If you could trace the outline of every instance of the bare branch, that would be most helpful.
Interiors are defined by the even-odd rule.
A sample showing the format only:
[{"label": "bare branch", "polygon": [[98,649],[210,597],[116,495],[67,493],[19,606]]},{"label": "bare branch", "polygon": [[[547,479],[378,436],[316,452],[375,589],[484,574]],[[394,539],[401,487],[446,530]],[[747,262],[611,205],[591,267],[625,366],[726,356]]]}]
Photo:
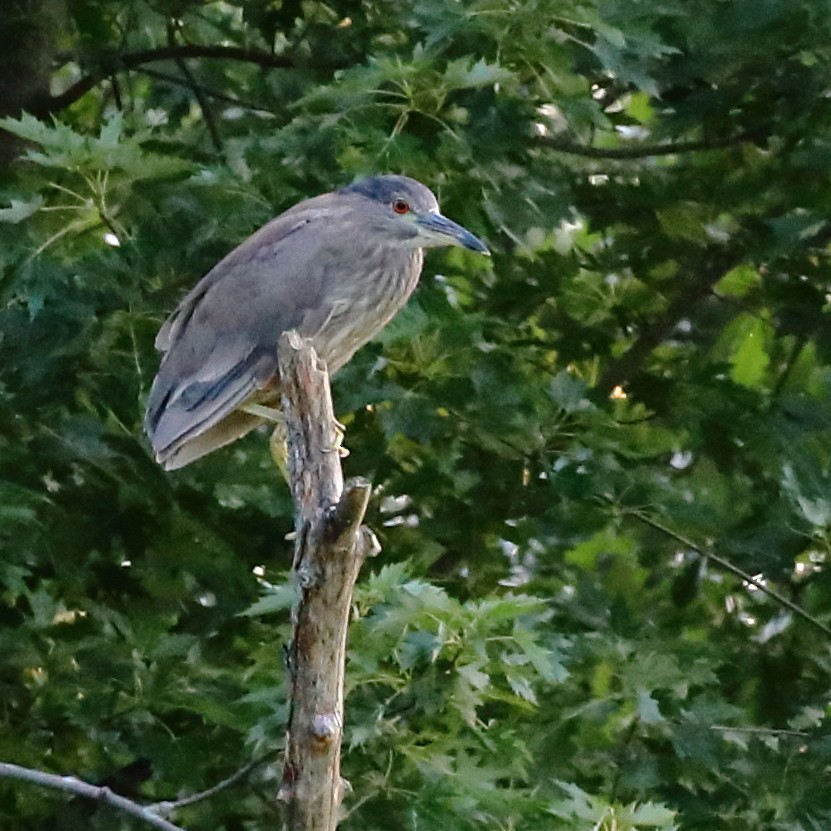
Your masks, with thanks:
[{"label": "bare branch", "polygon": [[708,727],[713,731],[722,731],[736,733],[743,733],[752,735],[773,736],[806,737],[810,734],[806,731],[787,729],[762,727],[742,726],[735,726],[715,724]]},{"label": "bare branch", "polygon": [[340,777],[340,752],[343,730],[343,698],[347,629],[354,586],[364,557],[378,548],[373,535],[361,526],[370,493],[369,481],[354,478],[343,484],[340,460],[338,427],[333,412],[327,372],[309,343],[292,331],[281,336],[278,353],[282,400],[288,438],[290,482],[295,504],[296,532],[293,572],[301,595],[294,613],[293,636],[288,658],[291,675],[291,700],[283,779],[278,798],[287,802],[288,828],[292,831],[334,831],[338,823],[344,786]]},{"label": "bare branch", "polygon": [[82,797],[101,802],[143,821],[159,831],[184,831],[181,827],[169,822],[158,814],[155,806],[145,806],[117,794],[107,787],[93,785],[71,776],[61,776],[31,769],[8,763],[0,763],[0,778],[8,778],[70,793]]},{"label": "bare branch", "polygon": [[[78,100],[114,71],[137,68],[146,64],[161,61],[195,58],[236,61],[254,64],[266,68],[288,69],[295,68],[296,64],[291,58],[259,50],[217,45],[189,44],[178,44],[127,53],[116,57],[114,65],[109,65],[98,73],[91,73],[77,81],[61,94],[45,100],[35,109],[34,114],[41,117],[63,110]],[[333,64],[326,69],[336,69],[337,65]]]},{"label": "bare branch", "polygon": [[706,550],[688,538],[665,525],[642,510],[620,506],[607,496],[597,495],[599,501],[618,507],[627,514],[633,516],[641,522],[658,531],[715,564],[771,598],[777,603],[812,625],[831,638],[831,629],[795,603],[767,585],[762,581],[749,574],[722,556],[718,555],[711,550]]},{"label": "bare branch", "polygon": [[296,65],[291,58],[260,50],[220,45],[194,44],[171,44],[166,46],[128,53],[120,57],[120,63],[127,68],[151,62],[175,59],[201,58],[230,60],[255,64],[267,68],[292,68]]},{"label": "bare branch", "polygon": [[615,385],[625,383],[637,371],[652,352],[663,340],[671,334],[681,319],[690,314],[691,307],[711,293],[713,287],[735,264],[724,262],[724,257],[715,257],[711,262],[704,265],[695,281],[682,288],[659,317],[642,327],[636,339],[623,353],[606,367],[597,383],[599,390],[611,390]]},{"label": "bare branch", "polygon": [[277,755],[273,752],[252,761],[231,775],[212,786],[204,790],[179,799],[154,803],[146,807],[162,815],[169,815],[179,809],[210,798],[225,789],[244,779],[252,770]]}]

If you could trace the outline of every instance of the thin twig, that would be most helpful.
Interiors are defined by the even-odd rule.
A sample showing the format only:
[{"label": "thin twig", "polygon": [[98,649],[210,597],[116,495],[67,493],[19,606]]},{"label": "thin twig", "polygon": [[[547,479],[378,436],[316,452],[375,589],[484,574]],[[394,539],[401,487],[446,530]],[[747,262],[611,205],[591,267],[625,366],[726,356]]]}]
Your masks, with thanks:
[{"label": "thin twig", "polygon": [[230,60],[255,64],[267,68],[294,68],[294,62],[291,58],[260,50],[229,46],[200,44],[175,44],[124,54],[120,59],[121,64],[128,67],[151,62],[175,59],[202,58]]},{"label": "thin twig", "polygon": [[635,518],[709,560],[753,587],[772,598],[776,602],[791,611],[796,615],[817,628],[831,639],[831,629],[795,603],[753,576],[749,574],[723,557],[711,551],[705,551],[703,547],[665,525],[639,509],[620,506],[610,498],[602,495],[597,495],[598,499],[605,503],[619,508],[625,513]]},{"label": "thin twig", "polygon": [[794,367],[805,346],[808,341],[808,337],[804,332],[795,337],[783,368],[776,381],[771,392],[771,398],[775,400],[780,396],[787,383],[790,378]]},{"label": "thin twig", "polygon": [[206,96],[225,103],[243,108],[258,113],[273,115],[272,111],[258,104],[233,96],[225,94],[199,83],[191,84],[173,75],[146,67],[139,67],[136,71],[155,79],[175,85],[191,88],[196,87]]},{"label": "thin twig", "polygon": [[82,797],[101,802],[147,823],[159,831],[185,831],[179,826],[175,825],[158,815],[154,806],[145,806],[117,794],[107,787],[93,785],[71,776],[61,776],[27,768],[9,763],[0,763],[0,778],[8,778],[70,793]]},{"label": "thin twig", "polygon": [[646,145],[636,145],[620,147],[598,147],[581,144],[567,139],[548,136],[538,137],[538,141],[548,148],[558,152],[590,158],[616,160],[630,160],[726,148],[748,141],[759,141],[764,137],[754,132],[746,131],[733,136],[713,139],[692,140]]},{"label": "thin twig", "polygon": [[[223,147],[219,132],[209,102],[200,89],[193,74],[188,67],[184,57],[177,55],[173,60],[184,79],[188,88],[194,97],[200,109],[211,142],[216,152],[222,155]],[[176,29],[172,21],[168,21],[167,30],[169,48],[174,48],[178,46],[176,42]]]},{"label": "thin twig", "polygon": [[720,725],[709,725],[709,730],[720,730],[728,732],[778,736],[780,735],[798,737],[806,737],[809,735],[806,731],[760,727]]},{"label": "thin twig", "polygon": [[146,807],[162,815],[168,815],[179,809],[199,802],[212,797],[223,790],[243,779],[255,768],[279,754],[272,752],[263,757],[253,760],[230,776],[214,785],[200,792],[175,800],[154,803]]},{"label": "thin twig", "polygon": [[222,154],[224,150],[219,131],[214,118],[209,102],[184,59],[179,58],[175,61],[195,99],[200,109],[212,144],[217,153]]}]

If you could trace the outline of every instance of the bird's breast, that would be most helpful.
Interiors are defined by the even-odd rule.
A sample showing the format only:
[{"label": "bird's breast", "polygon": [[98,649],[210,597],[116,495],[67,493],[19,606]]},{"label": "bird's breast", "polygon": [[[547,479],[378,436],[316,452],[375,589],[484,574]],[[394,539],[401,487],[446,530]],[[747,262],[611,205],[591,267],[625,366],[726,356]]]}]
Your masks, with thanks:
[{"label": "bird's breast", "polygon": [[350,360],[353,354],[376,335],[403,307],[417,285],[423,262],[423,255],[420,249],[395,249],[375,252],[365,258],[359,267],[348,274],[337,274],[335,280],[336,289],[331,296],[331,314],[313,338],[316,349],[326,362],[330,372],[334,372]]}]

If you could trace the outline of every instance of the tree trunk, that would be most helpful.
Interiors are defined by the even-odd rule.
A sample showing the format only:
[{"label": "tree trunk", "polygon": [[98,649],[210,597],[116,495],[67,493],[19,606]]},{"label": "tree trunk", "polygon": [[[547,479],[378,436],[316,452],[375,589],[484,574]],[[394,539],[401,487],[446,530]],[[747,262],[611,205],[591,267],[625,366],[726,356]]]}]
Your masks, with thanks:
[{"label": "tree trunk", "polygon": [[[50,84],[56,47],[56,34],[65,23],[66,15],[62,0],[3,0],[0,16],[0,117],[8,116],[17,117],[24,111],[35,113],[41,110],[50,97]],[[20,151],[23,141],[0,129],[0,168],[9,164]]]}]

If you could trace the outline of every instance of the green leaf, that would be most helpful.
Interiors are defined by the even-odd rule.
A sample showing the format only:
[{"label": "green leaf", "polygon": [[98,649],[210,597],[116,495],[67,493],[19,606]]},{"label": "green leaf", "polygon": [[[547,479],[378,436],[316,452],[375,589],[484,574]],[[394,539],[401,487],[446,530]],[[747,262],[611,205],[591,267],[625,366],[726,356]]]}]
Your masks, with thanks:
[{"label": "green leaf", "polygon": [[288,580],[282,584],[269,586],[266,594],[252,604],[240,614],[249,617],[259,617],[279,612],[284,612],[294,606],[298,597],[298,591],[293,581]]},{"label": "green leaf", "polygon": [[558,683],[565,681],[569,677],[569,673],[561,661],[561,656],[553,650],[543,648],[535,641],[532,633],[523,629],[514,628],[513,637],[518,646],[522,649],[523,654],[528,657],[537,672],[543,680]]},{"label": "green leaf", "polygon": [[569,550],[565,555],[566,562],[580,567],[584,569],[596,569],[598,558],[603,557],[625,556],[630,554],[632,550],[632,542],[630,538],[619,536],[607,529],[598,532],[588,539]]},{"label": "green leaf", "polygon": [[758,270],[750,265],[742,265],[731,270],[715,284],[714,290],[717,294],[739,298],[744,297],[753,290],[761,287],[761,280]]},{"label": "green leaf", "polygon": [[549,390],[551,397],[565,412],[570,413],[594,409],[587,397],[587,385],[580,379],[576,378],[566,370],[560,370],[550,383]]},{"label": "green leaf", "polygon": [[631,821],[634,826],[644,826],[671,829],[676,827],[674,823],[677,817],[677,813],[663,805],[656,803],[647,802],[639,805],[631,811]]},{"label": "green leaf", "polygon": [[707,237],[706,227],[711,218],[711,209],[705,204],[688,201],[680,201],[662,208],[658,213],[658,217],[661,227],[670,238],[698,242],[703,242]]},{"label": "green leaf", "polygon": [[15,224],[20,222],[28,218],[38,211],[42,206],[44,202],[42,196],[37,195],[29,200],[23,200],[11,199],[9,208],[0,208],[0,222]]},{"label": "green leaf", "polygon": [[657,701],[645,690],[639,690],[637,696],[637,710],[639,719],[646,724],[657,724],[665,720],[660,712]]},{"label": "green leaf", "polygon": [[750,388],[756,388],[762,385],[766,375],[770,360],[766,345],[768,329],[765,323],[759,320],[748,321],[744,332],[733,353],[731,361],[731,378],[737,383]]},{"label": "green leaf", "polygon": [[448,64],[443,76],[443,80],[450,89],[476,89],[506,82],[512,80],[514,74],[495,63],[489,64],[483,58],[473,63],[471,58],[462,58]]},{"label": "green leaf", "polygon": [[818,528],[831,528],[831,501],[828,477],[823,475],[810,462],[806,461],[799,465],[800,471],[794,464],[786,463],[782,471],[783,476],[782,483],[787,494],[796,502],[802,515],[807,522]]},{"label": "green leaf", "polygon": [[527,677],[519,673],[513,672],[507,672],[505,677],[512,691],[523,700],[535,705],[539,702],[530,681]]}]

